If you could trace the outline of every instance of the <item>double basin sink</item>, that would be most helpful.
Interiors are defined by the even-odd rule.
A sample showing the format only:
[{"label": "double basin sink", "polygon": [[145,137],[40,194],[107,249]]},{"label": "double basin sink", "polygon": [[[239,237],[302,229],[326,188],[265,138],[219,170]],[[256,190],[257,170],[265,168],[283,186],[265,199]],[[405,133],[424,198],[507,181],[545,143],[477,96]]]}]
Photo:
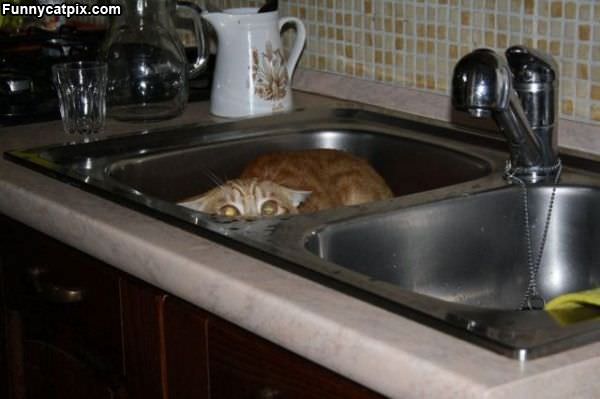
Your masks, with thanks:
[{"label": "double basin sink", "polygon": [[[206,126],[198,125],[121,136],[89,143],[61,145],[7,153],[8,158],[260,258],[285,269],[502,354],[523,360],[534,358],[597,340],[600,336],[596,312],[580,314],[575,309],[563,318],[542,310],[520,310],[531,278],[525,233],[523,189],[504,181],[505,144],[497,137],[403,114],[386,114],[351,108],[295,111],[289,114]],[[237,177],[248,162],[265,152],[323,148],[346,150],[368,160],[387,182],[396,196],[390,200],[299,215],[249,221],[225,219],[177,206],[177,202],[215,187],[215,178],[223,180]],[[551,184],[527,188],[527,203],[532,247],[536,250],[544,244],[539,269],[535,276],[538,295],[546,301],[563,294],[600,287],[600,251],[595,243],[600,237],[600,166],[594,162],[572,157],[562,157],[566,165],[553,197]],[[548,207],[553,199],[553,207],[547,227]]]}]

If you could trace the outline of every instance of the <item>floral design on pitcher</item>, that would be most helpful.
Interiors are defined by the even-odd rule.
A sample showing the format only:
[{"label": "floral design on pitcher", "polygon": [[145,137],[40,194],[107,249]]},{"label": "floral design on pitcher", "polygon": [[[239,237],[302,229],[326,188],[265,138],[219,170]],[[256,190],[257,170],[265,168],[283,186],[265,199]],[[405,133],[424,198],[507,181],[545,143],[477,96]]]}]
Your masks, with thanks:
[{"label": "floral design on pitcher", "polygon": [[255,89],[255,95],[267,101],[275,101],[283,99],[287,95],[288,78],[286,62],[281,49],[273,50],[271,41],[267,41],[265,47],[265,52],[259,55],[258,49],[252,48],[252,73]]}]

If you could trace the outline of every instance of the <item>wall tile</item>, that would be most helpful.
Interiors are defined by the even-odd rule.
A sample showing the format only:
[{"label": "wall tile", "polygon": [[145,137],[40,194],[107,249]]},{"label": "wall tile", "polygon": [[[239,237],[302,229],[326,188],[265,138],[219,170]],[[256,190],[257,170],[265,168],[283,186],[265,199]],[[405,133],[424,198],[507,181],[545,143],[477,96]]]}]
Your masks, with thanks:
[{"label": "wall tile", "polygon": [[[461,56],[479,47],[489,47],[501,52],[511,45],[524,44],[551,53],[560,65],[560,111],[563,118],[600,125],[600,1],[588,0],[279,0],[281,14],[297,16],[303,19],[308,29],[307,46],[300,65],[305,68],[379,81],[420,90],[449,95],[452,69]],[[243,0],[210,0],[215,4],[224,7],[260,6],[265,1]],[[287,32],[284,42],[289,44],[293,39],[293,33]]]}]

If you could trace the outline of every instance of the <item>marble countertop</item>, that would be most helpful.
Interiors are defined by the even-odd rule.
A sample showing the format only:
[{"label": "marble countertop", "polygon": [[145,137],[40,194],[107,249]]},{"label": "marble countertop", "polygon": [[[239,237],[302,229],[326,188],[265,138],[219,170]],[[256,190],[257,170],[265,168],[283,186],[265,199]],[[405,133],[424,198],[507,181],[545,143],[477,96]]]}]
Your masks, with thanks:
[{"label": "marble countertop", "polygon": [[[205,309],[387,396],[397,398],[529,398],[600,397],[600,382],[596,377],[600,366],[600,342],[533,361],[521,362],[509,359],[279,269],[190,233],[0,158],[0,212],[35,228],[120,269]],[[0,151],[27,148],[65,141],[61,123],[53,122],[0,129]],[[208,115],[208,103],[190,104],[183,116],[151,127],[199,122],[212,123],[219,120]],[[107,131],[112,135],[144,129],[144,125],[110,122]],[[333,103],[330,99],[297,92],[297,106]]]}]

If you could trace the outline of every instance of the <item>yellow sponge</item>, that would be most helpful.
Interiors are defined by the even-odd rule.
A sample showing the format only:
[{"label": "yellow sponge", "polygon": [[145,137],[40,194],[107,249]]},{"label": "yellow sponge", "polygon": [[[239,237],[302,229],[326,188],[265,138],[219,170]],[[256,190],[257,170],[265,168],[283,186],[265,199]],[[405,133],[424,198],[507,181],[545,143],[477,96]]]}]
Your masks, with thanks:
[{"label": "yellow sponge", "polygon": [[561,325],[567,325],[589,320],[600,318],[600,288],[561,295],[555,298],[546,304],[544,309]]},{"label": "yellow sponge", "polygon": [[595,289],[566,294],[556,297],[545,305],[545,310],[552,310],[569,309],[578,308],[584,306],[595,306],[600,307],[600,287]]}]

